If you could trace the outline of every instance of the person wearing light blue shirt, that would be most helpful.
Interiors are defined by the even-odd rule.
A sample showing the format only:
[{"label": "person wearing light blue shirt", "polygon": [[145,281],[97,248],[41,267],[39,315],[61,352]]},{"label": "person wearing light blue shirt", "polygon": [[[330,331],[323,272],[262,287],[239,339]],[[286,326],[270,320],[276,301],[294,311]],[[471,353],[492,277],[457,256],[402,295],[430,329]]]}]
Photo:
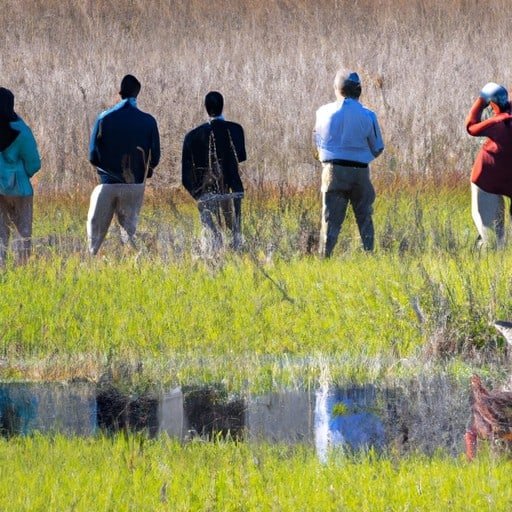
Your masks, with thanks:
[{"label": "person wearing light blue shirt", "polygon": [[353,209],[360,234],[364,250],[373,252],[374,246],[373,205],[375,198],[375,191],[370,179],[369,163],[382,153],[384,145],[376,114],[362,105],[359,100],[361,93],[361,82],[357,73],[341,69],[336,75],[334,83],[336,101],[322,106],[316,111],[316,120],[313,136],[316,149],[315,156],[322,164],[322,224],[320,236],[320,254],[325,257],[330,257],[337,241],[349,202]]}]

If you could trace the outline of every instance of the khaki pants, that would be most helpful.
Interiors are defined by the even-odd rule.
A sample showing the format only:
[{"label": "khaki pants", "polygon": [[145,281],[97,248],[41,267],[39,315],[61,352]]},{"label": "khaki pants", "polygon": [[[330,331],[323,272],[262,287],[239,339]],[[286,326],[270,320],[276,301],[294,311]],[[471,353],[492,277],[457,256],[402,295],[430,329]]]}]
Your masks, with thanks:
[{"label": "khaki pants", "polygon": [[486,192],[473,183],[471,183],[472,205],[472,216],[479,234],[479,245],[488,245],[502,247],[505,242],[505,206],[503,196]]},{"label": "khaki pants", "polygon": [[337,241],[340,230],[345,217],[349,202],[354,212],[364,250],[371,252],[374,248],[374,229],[372,217],[375,197],[375,191],[370,179],[369,168],[361,168],[340,166],[324,162],[322,174],[322,221],[320,237],[320,254],[325,257],[330,257]]},{"label": "khaki pants", "polygon": [[33,212],[33,196],[10,196],[0,195],[0,265],[5,265],[6,256],[12,225],[17,229],[20,239],[16,240],[15,250],[16,260],[19,263],[23,263],[30,257],[32,244],[31,243]]},{"label": "khaki pants", "polygon": [[87,223],[87,232],[90,254],[96,255],[103,242],[114,215],[114,213],[121,227],[126,233],[128,241],[135,246],[134,238],[137,226],[139,213],[142,205],[145,187],[145,184],[102,184],[95,187],[91,195]]}]

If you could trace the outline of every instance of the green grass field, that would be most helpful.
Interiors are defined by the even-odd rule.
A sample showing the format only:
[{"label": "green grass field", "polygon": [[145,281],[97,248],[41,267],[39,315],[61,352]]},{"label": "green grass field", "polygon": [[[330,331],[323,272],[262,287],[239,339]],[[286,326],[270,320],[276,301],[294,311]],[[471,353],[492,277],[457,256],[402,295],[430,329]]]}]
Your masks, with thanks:
[{"label": "green grass field", "polygon": [[[382,187],[376,205],[377,250],[372,256],[362,253],[352,214],[346,220],[335,255],[329,262],[318,258],[305,241],[317,232],[320,205],[317,194],[249,194],[245,204],[245,248],[239,255],[228,250],[213,258],[201,255],[197,213],[191,204],[170,193],[157,201],[149,196],[140,220],[140,251],[122,247],[113,232],[96,260],[88,257],[84,243],[86,204],[76,198],[37,199],[35,217],[35,247],[33,259],[25,266],[8,265],[0,276],[1,379],[49,381],[83,378],[98,382],[108,374],[118,387],[140,390],[166,385],[220,382],[230,391],[253,392],[300,387],[318,388],[319,382],[373,382],[446,371],[464,383],[475,369],[497,384],[504,382],[508,371],[507,348],[491,321],[510,318],[512,254],[509,249],[476,251],[467,190],[460,188],[411,192],[410,188]],[[444,455],[363,454],[353,457],[334,452],[327,464],[321,464],[311,446],[291,447],[249,443],[192,441],[182,444],[163,438],[152,440],[134,435],[84,439],[37,435],[0,440],[0,509],[16,511],[109,510],[243,510],[452,511],[509,510],[512,504],[509,482],[510,462],[482,451],[474,464]]]},{"label": "green grass field", "polygon": [[0,440],[0,509],[5,510],[56,511],[165,511],[365,511],[369,512],[400,511],[509,511],[512,505],[512,491],[510,487],[510,462],[484,455],[475,463],[469,464],[461,458],[453,459],[439,455],[429,458],[419,455],[401,459],[370,454],[353,457],[337,456],[325,464],[320,464],[311,448],[239,444],[228,442],[178,444],[165,438],[153,441],[131,437],[99,438],[93,440],[37,437]]},{"label": "green grass field", "polygon": [[[106,368],[120,364],[138,367],[137,385],[166,382],[175,384],[224,380],[232,389],[312,384],[323,370],[333,377],[364,381],[426,370],[425,366],[448,365],[468,375],[473,367],[500,361],[506,355],[503,341],[491,324],[495,319],[507,319],[512,306],[511,281],[508,272],[512,263],[510,250],[480,252],[474,248],[475,235],[464,190],[446,190],[437,195],[427,191],[413,197],[406,191],[380,194],[376,209],[377,249],[374,255],[365,255],[359,248],[358,235],[351,215],[344,225],[335,257],[326,262],[305,251],[304,234],[316,233],[319,206],[314,194],[248,199],[245,210],[246,245],[241,255],[227,251],[212,258],[201,257],[196,213],[189,203],[148,202],[142,214],[140,252],[121,247],[112,234],[98,258],[90,259],[84,251],[84,207],[43,202],[36,209],[36,241],[54,233],[55,247],[36,250],[33,260],[25,267],[10,265],[1,276],[0,317],[3,330],[0,347],[4,360],[0,372],[3,379],[69,379],[78,376],[96,380]],[[70,249],[65,240],[79,240],[83,248]]]},{"label": "green grass field", "polygon": [[[144,390],[166,385],[222,383],[229,392],[254,392],[352,382],[380,382],[441,372],[456,377],[463,387],[475,370],[497,387],[509,379],[509,352],[492,321],[512,319],[512,251],[475,250],[476,231],[471,220],[468,175],[480,142],[465,132],[464,119],[481,86],[490,81],[510,85],[508,1],[445,0],[322,0],[265,0],[119,1],[3,0],[0,27],[2,84],[16,95],[16,110],[32,127],[44,163],[35,178],[34,257],[24,268],[10,263],[0,273],[0,381],[108,381],[125,390]],[[354,457],[336,454],[324,465],[311,448],[196,441],[182,444],[163,438],[152,440],[133,435],[84,439],[34,435],[0,440],[0,510],[11,511],[429,511],[511,511],[510,461],[482,452],[474,463],[440,454],[432,457],[364,454]],[[363,80],[362,102],[377,113],[386,144],[384,154],[371,165],[377,191],[375,216],[377,247],[374,255],[363,255],[352,215],[346,220],[333,260],[323,262],[314,253],[320,218],[319,169],[311,157],[310,138],[317,107],[333,99],[332,81],[339,65],[356,69]],[[119,80],[132,72],[143,82],[139,106],[157,117],[162,143],[162,160],[148,186],[140,227],[140,252],[123,248],[112,235],[97,259],[90,259],[85,249],[86,200],[97,179],[85,156],[94,116],[116,102]],[[202,252],[195,206],[171,189],[179,184],[182,141],[186,132],[204,120],[203,98],[208,90],[220,90],[226,98],[226,117],[244,125],[249,158],[241,173],[248,192],[244,205],[245,251],[208,257]]]}]

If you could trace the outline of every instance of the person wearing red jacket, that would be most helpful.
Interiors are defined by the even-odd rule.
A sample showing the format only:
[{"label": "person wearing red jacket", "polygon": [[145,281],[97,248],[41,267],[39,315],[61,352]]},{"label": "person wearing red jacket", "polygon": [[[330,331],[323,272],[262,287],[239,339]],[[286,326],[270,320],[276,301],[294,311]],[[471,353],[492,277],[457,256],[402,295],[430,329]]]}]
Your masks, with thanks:
[{"label": "person wearing red jacket", "polygon": [[[472,216],[479,233],[478,241],[479,245],[495,244],[499,247],[504,245],[505,237],[505,214],[504,195],[512,199],[512,106],[508,99],[508,92],[504,86],[492,82],[485,85],[482,89],[479,96],[472,106],[465,122],[466,129],[470,135],[480,137],[487,137],[478,153],[473,166],[471,176],[472,204]],[[487,106],[491,107],[491,116],[487,119],[482,120],[482,115]]]}]

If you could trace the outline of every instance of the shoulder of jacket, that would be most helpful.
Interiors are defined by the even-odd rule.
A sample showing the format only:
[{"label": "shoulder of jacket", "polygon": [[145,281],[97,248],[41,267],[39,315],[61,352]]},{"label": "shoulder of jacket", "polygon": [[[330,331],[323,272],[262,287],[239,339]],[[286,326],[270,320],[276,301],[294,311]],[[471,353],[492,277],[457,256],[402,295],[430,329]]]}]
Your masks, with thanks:
[{"label": "shoulder of jacket", "polygon": [[16,130],[19,131],[19,135],[15,141],[19,139],[21,140],[26,138],[27,137],[33,137],[32,132],[29,126],[20,118],[17,119],[17,120],[11,123],[11,127]]},{"label": "shoulder of jacket", "polygon": [[230,128],[237,129],[243,131],[243,128],[241,124],[231,121],[226,121],[227,126]]},{"label": "shoulder of jacket", "polygon": [[377,117],[375,112],[367,107],[361,104],[361,107],[362,109],[366,114],[374,119],[378,118]]},{"label": "shoulder of jacket", "polygon": [[22,130],[29,130],[29,127],[21,117],[17,117],[19,118],[11,122],[10,124],[13,129]]},{"label": "shoulder of jacket", "polygon": [[152,116],[154,115],[148,113],[144,113],[147,117],[147,119],[151,122],[155,124],[157,124],[157,120],[156,120],[155,116]]},{"label": "shoulder of jacket", "polygon": [[204,123],[190,130],[186,135],[186,137],[193,137],[203,133],[211,130],[211,126],[210,123]]},{"label": "shoulder of jacket", "polygon": [[155,117],[151,114],[147,112],[143,111],[136,106],[132,105],[130,105],[126,108],[128,108],[132,111],[137,113],[137,114],[145,117],[148,119],[150,119],[156,121]]},{"label": "shoulder of jacket", "polygon": [[126,108],[131,108],[135,110],[141,112],[137,109],[138,108],[133,106],[128,103],[120,102],[103,111],[98,115],[97,120],[97,121],[101,121],[107,117],[114,115],[120,111],[125,109]]}]

